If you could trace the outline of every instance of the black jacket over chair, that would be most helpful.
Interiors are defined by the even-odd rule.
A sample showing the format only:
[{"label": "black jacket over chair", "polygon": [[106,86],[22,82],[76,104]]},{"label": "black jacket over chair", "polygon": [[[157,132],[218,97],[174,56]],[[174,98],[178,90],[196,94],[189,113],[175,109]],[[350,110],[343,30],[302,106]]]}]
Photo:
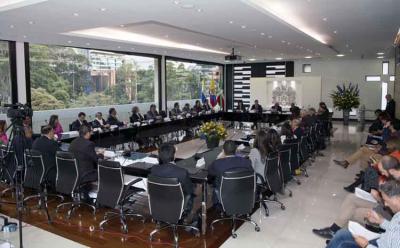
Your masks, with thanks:
[{"label": "black jacket over chair", "polygon": [[136,216],[141,218],[144,223],[144,218],[142,215],[131,213],[125,213],[128,211],[124,207],[128,202],[129,198],[135,194],[144,190],[132,187],[132,185],[142,180],[142,178],[138,178],[134,179],[130,182],[125,182],[123,172],[119,162],[112,161],[100,160],[98,167],[98,190],[96,202],[96,206],[101,206],[108,207],[114,209],[118,209],[120,212],[109,212],[105,213],[104,220],[100,223],[100,227],[103,231],[103,227],[109,220],[119,216],[120,221],[123,226],[123,230],[126,234],[128,232],[126,216]]},{"label": "black jacket over chair", "polygon": [[165,224],[164,226],[156,229],[150,233],[150,240],[152,240],[154,234],[165,228],[172,228],[174,236],[175,247],[178,247],[178,238],[177,227],[187,227],[192,229],[199,233],[198,229],[192,226],[178,225],[181,220],[183,215],[185,202],[185,198],[182,186],[178,178],[168,178],[155,176],[150,174],[148,178],[148,194],[150,213],[152,217],[156,222]]},{"label": "black jacket over chair", "polygon": [[[235,232],[236,226],[236,220],[239,220],[251,223],[255,226],[255,230],[258,232],[260,229],[257,224],[248,217],[252,212],[254,208],[256,191],[255,173],[251,170],[232,170],[224,172],[221,179],[220,190],[219,190],[221,202],[222,207],[225,214],[228,218],[217,219],[212,222],[211,228],[214,229],[213,225],[219,221],[228,220],[232,220],[232,237],[236,239],[237,235]],[[245,219],[240,217],[246,215]]]},{"label": "black jacket over chair", "polygon": [[90,182],[93,177],[96,177],[96,174],[92,171],[87,172],[81,175],[78,166],[78,162],[76,157],[70,152],[66,152],[58,151],[56,155],[57,174],[56,181],[56,191],[59,193],[72,196],[73,201],[59,204],[56,209],[56,213],[61,207],[65,206],[70,205],[67,217],[70,218],[72,213],[74,209],[79,207],[83,205],[90,207],[95,214],[95,207],[91,205],[81,201],[80,195],[82,186]]}]

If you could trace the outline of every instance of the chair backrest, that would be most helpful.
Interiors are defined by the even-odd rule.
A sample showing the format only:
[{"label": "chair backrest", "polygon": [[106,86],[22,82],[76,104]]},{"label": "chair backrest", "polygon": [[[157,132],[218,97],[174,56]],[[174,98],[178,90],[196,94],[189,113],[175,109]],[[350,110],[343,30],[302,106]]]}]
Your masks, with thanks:
[{"label": "chair backrest", "polygon": [[102,160],[98,164],[98,191],[96,203],[100,205],[113,208],[117,207],[121,199],[123,193],[124,187],[124,179],[122,169],[119,162]]},{"label": "chair backrest", "polygon": [[218,155],[222,150],[222,149],[220,146],[209,151],[204,152],[203,155],[205,160],[206,166],[207,169],[216,159]]},{"label": "chair backrest", "polygon": [[230,216],[235,215],[239,215],[250,214],[254,206],[255,198],[255,191],[256,187],[255,178],[255,174],[253,171],[245,170],[234,170],[230,171],[225,171],[221,179],[220,190],[220,197],[222,206],[225,213]]},{"label": "chair backrest", "polygon": [[303,136],[301,139],[300,144],[300,153],[302,162],[306,161],[310,156],[310,154],[307,142],[308,137],[307,136]]},{"label": "chair backrest", "polygon": [[282,180],[286,183],[287,182],[291,179],[292,174],[291,165],[290,167],[291,153],[291,146],[288,144],[282,144],[279,150],[279,167],[281,171]]},{"label": "chair backrest", "polygon": [[3,174],[1,179],[12,181],[15,176],[17,163],[17,158],[14,151],[9,147],[2,145],[0,148],[0,166],[1,166],[3,170]]},{"label": "chair backrest", "polygon": [[279,157],[277,152],[275,152],[270,154],[266,157],[265,166],[265,173],[264,178],[267,185],[270,190],[274,193],[281,191],[283,187],[283,183],[281,173],[279,167]]},{"label": "chair backrest", "polygon": [[77,160],[72,153],[59,151],[56,154],[56,164],[57,168],[56,185],[56,191],[63,194],[72,194],[75,190],[78,184],[79,176],[79,172],[78,167]]},{"label": "chair backrest", "polygon": [[24,187],[30,188],[38,190],[41,189],[41,186],[44,181],[45,172],[45,167],[44,165],[42,153],[39,151],[31,149],[26,149],[24,153],[25,164],[26,166],[25,170],[24,183]]},{"label": "chair backrest", "polygon": [[154,176],[150,174],[148,178],[148,194],[150,214],[154,220],[172,224],[177,224],[182,217],[184,209],[184,201],[185,199],[182,187],[177,178],[163,178]]}]

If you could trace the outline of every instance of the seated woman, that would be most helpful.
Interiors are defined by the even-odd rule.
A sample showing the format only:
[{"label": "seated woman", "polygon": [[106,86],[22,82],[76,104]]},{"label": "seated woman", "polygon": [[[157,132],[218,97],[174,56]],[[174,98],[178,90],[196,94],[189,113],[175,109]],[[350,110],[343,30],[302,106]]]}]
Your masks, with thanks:
[{"label": "seated woman", "polygon": [[198,114],[199,113],[203,111],[203,109],[199,100],[196,100],[195,104],[193,108],[193,112]]},{"label": "seated woman", "polygon": [[235,110],[235,112],[246,112],[246,109],[244,105],[242,100],[239,100],[237,106]]},{"label": "seated woman", "polygon": [[319,108],[317,114],[317,115],[320,120],[327,121],[329,118],[329,111],[325,103],[324,102],[320,102],[319,104]]},{"label": "seated woman", "polygon": [[7,125],[7,124],[5,120],[0,120],[0,145],[7,145],[8,143],[8,137],[6,133]]},{"label": "seated woman", "polygon": [[109,115],[107,121],[108,124],[111,125],[115,125],[121,127],[119,126],[124,126],[124,123],[118,120],[117,116],[117,112],[115,108],[110,108],[109,111]]},{"label": "seated woman", "polygon": [[101,112],[97,112],[95,116],[95,120],[92,123],[92,127],[95,128],[108,128],[111,126],[103,119],[102,114]]},{"label": "seated woman", "polygon": [[182,113],[186,115],[186,114],[190,114],[191,112],[190,104],[188,103],[186,103],[183,108],[182,111]]},{"label": "seated woman", "polygon": [[213,110],[210,104],[209,105],[209,100],[207,99],[205,99],[203,103],[202,109],[207,112],[210,111],[212,111]]},{"label": "seated woman", "polygon": [[146,115],[146,119],[149,120],[157,120],[161,119],[161,114],[160,116],[157,110],[156,111],[156,106],[155,104],[151,104],[150,109],[147,113]]},{"label": "seated woman", "polygon": [[171,111],[171,115],[174,117],[176,117],[182,114],[182,112],[179,105],[179,102],[175,102],[174,105],[174,107]]},{"label": "seated woman", "polygon": [[278,151],[279,146],[281,143],[280,138],[277,132],[273,129],[269,129],[268,131],[259,130],[257,134],[254,143],[253,147],[250,152],[249,157],[252,162],[252,164],[254,171],[264,177],[265,169],[265,162],[267,157],[272,153]]},{"label": "seated woman", "polygon": [[51,115],[50,117],[49,124],[53,129],[55,134],[59,140],[61,137],[62,132],[63,134],[63,129],[59,121],[58,115]]},{"label": "seated woman", "polygon": [[140,110],[138,106],[134,106],[132,109],[132,114],[130,118],[130,123],[140,122],[144,121],[144,117],[143,116],[140,112]]}]

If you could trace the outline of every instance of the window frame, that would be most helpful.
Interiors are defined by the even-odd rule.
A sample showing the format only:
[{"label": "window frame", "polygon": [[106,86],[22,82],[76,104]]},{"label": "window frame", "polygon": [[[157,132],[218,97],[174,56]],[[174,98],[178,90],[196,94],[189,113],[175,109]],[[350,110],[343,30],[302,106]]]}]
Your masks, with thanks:
[{"label": "window frame", "polygon": [[7,40],[0,39],[1,42],[7,42],[8,44],[9,67],[10,73],[11,99],[11,103],[14,104],[18,102],[18,91],[17,74],[17,70],[16,51],[16,43],[15,41]]}]

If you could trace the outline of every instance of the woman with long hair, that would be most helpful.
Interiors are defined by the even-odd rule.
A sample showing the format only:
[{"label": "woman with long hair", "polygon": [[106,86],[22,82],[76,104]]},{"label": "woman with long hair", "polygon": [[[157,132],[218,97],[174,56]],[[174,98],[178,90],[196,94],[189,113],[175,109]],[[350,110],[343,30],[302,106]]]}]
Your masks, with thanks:
[{"label": "woman with long hair", "polygon": [[0,120],[0,145],[7,145],[8,143],[8,137],[6,133],[7,125],[7,124],[5,120]]},{"label": "woman with long hair", "polygon": [[60,138],[62,133],[63,133],[63,129],[59,121],[59,119],[58,115],[51,115],[49,121],[49,125],[53,128],[55,135],[57,135],[58,138]]}]

